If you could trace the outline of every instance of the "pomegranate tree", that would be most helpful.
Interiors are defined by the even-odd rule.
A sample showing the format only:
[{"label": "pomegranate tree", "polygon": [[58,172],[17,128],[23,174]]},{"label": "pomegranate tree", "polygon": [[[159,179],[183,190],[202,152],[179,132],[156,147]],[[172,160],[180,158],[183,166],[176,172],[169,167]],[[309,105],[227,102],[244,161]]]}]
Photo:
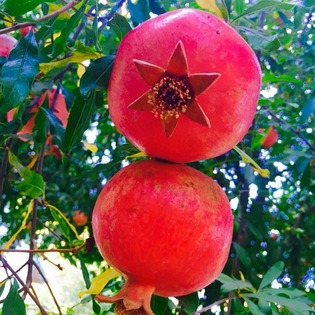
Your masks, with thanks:
[{"label": "pomegranate tree", "polygon": [[233,225],[231,209],[226,195],[219,185],[204,174],[194,169],[184,165],[154,160],[146,160],[136,162],[120,170],[105,186],[98,197],[93,211],[92,224],[95,240],[101,253],[107,262],[123,274],[126,281],[120,292],[116,296],[110,297],[99,294],[96,298],[101,302],[116,302],[122,300],[127,310],[143,308],[147,314],[152,314],[150,306],[150,300],[153,293],[160,296],[179,296],[188,294],[206,286],[216,279],[221,272],[227,260],[231,243]]},{"label": "pomegranate tree", "polygon": [[244,137],[250,126],[255,113],[261,84],[261,73],[258,61],[253,50],[239,34],[225,22],[210,13],[194,9],[179,9],[161,15],[144,22],[126,35],[119,46],[111,76],[108,93],[109,112],[114,123],[121,132],[140,150],[151,156],[175,162],[187,162],[205,159],[217,156],[226,152],[232,148]]}]

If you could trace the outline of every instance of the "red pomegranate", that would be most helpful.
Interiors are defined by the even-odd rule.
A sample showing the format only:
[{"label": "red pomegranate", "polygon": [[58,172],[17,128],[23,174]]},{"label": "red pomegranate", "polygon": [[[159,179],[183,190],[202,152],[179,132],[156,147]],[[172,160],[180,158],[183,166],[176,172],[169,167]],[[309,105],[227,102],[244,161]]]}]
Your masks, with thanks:
[{"label": "red pomegranate", "polygon": [[92,218],[92,224],[95,240],[101,253],[107,262],[122,273],[126,279],[124,286],[116,296],[110,297],[99,295],[95,298],[102,302],[116,302],[122,300],[126,309],[131,310],[138,309],[142,307],[147,314],[152,314],[150,306],[151,294],[162,296],[179,296],[188,294],[206,286],[216,279],[221,272],[227,260],[231,243],[233,226],[232,214],[227,196],[218,184],[204,174],[185,165],[153,160],[145,160],[136,162],[122,169],[105,185],[98,198],[95,205]]},{"label": "red pomegranate", "polygon": [[262,131],[266,132],[266,135],[262,138],[260,142],[262,146],[263,147],[267,149],[271,148],[277,141],[278,139],[278,133],[274,127],[273,125],[266,130],[262,129]]},{"label": "red pomegranate", "polygon": [[261,84],[261,73],[258,61],[253,50],[239,34],[226,23],[210,13],[194,9],[180,9],[160,15],[145,22],[128,33],[122,41],[117,53],[108,91],[108,104],[112,120],[119,130],[140,150],[151,156],[175,162],[187,162],[215,157],[226,152],[235,146],[247,133],[255,113]]},{"label": "red pomegranate", "polygon": [[1,34],[3,35],[0,35],[0,56],[3,56],[8,57],[10,52],[13,48],[17,42],[17,40],[13,37],[9,35],[5,34]]}]

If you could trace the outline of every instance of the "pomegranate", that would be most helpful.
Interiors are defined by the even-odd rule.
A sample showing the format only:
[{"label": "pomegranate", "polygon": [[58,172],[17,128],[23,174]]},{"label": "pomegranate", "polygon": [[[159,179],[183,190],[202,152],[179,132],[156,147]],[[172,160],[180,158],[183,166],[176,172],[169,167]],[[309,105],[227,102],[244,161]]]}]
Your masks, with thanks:
[{"label": "pomegranate", "polygon": [[87,215],[83,212],[79,211],[81,210],[76,210],[72,218],[74,222],[77,226],[82,226],[86,225],[86,224],[88,220],[88,219]]},{"label": "pomegranate", "polygon": [[265,131],[263,128],[262,131],[266,132],[266,134],[261,140],[260,142],[262,146],[263,147],[267,149],[271,148],[277,141],[278,139],[278,133],[275,129],[273,125],[272,125]]},{"label": "pomegranate", "polygon": [[0,34],[0,56],[3,56],[8,57],[10,52],[13,48],[17,42],[17,40],[11,36],[6,34],[2,34],[1,36]]},{"label": "pomegranate", "polygon": [[120,292],[111,298],[100,294],[96,296],[97,300],[104,302],[118,302],[122,300],[126,310],[142,309],[148,314],[152,314],[150,306],[150,300],[153,293],[160,296],[179,296],[188,294],[206,286],[216,279],[221,272],[227,260],[231,243],[233,226],[232,213],[227,196],[216,182],[202,173],[192,168],[182,164],[175,164],[164,161],[152,160],[144,160],[133,163],[122,169],[105,185],[97,200],[93,211],[92,224],[95,240],[98,247],[105,260],[124,275],[126,281]]},{"label": "pomegranate", "polygon": [[108,105],[112,120],[119,130],[140,150],[151,156],[175,162],[183,163],[215,157],[226,152],[235,146],[247,133],[255,113],[261,85],[261,73],[258,61],[253,50],[237,32],[223,21],[210,13],[194,9],[179,9],[161,15],[144,22],[126,35],[119,46],[110,80],[108,95]]}]

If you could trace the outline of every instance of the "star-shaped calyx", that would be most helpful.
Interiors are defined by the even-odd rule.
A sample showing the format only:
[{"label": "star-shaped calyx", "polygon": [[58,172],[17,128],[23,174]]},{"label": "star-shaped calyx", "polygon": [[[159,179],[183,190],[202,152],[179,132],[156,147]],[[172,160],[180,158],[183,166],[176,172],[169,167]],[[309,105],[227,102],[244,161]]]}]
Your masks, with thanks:
[{"label": "star-shaped calyx", "polygon": [[151,88],[127,107],[135,110],[150,111],[157,117],[161,119],[166,136],[169,137],[173,134],[179,118],[182,114],[194,121],[205,126],[210,127],[210,121],[196,99],[196,97],[203,92],[215,82],[220,77],[220,73],[199,73],[188,75],[188,65],[183,43],[179,41],[176,46],[174,51],[167,65],[166,70],[158,66],[141,60],[135,59],[133,61],[139,73],[145,82],[151,86]]}]

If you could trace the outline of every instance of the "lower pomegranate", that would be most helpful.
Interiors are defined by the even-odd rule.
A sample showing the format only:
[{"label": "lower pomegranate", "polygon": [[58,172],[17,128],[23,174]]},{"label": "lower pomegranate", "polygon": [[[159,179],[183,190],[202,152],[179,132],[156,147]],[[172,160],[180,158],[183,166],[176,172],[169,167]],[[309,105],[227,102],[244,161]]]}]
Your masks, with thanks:
[{"label": "lower pomegranate", "polygon": [[163,297],[187,295],[206,286],[216,279],[224,267],[228,257],[232,238],[233,224],[232,213],[227,196],[218,184],[204,174],[188,166],[153,160],[146,160],[134,163],[120,170],[106,185],[101,192],[96,202],[93,213],[92,223],[95,240],[101,253],[107,262],[122,273],[126,281],[120,292],[111,298],[100,294],[95,298],[102,302],[117,302],[122,300],[127,311],[142,308],[146,314],[153,314],[150,305],[151,295],[155,294]]}]

